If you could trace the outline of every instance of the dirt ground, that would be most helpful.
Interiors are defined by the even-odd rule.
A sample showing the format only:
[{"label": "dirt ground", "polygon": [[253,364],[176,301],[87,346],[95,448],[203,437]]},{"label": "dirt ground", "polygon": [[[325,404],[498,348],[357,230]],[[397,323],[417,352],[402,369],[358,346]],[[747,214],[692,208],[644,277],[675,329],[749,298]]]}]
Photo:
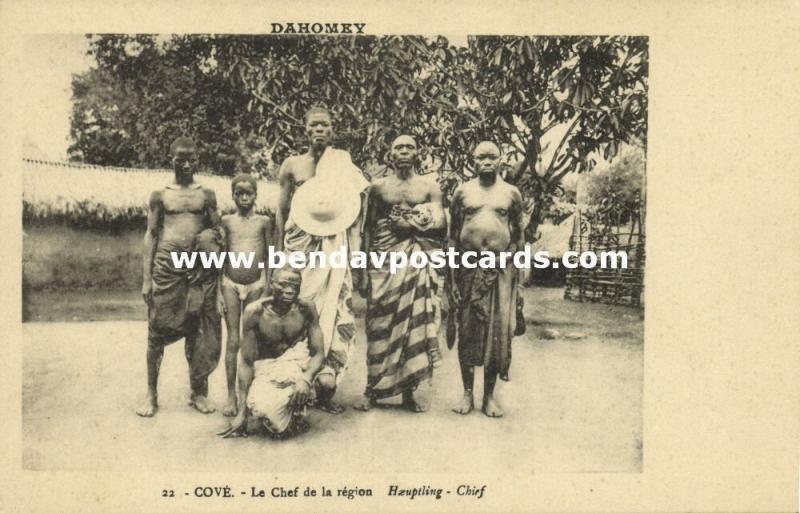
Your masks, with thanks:
[{"label": "dirt ground", "polygon": [[[560,288],[534,288],[524,291],[529,333],[514,340],[510,383],[499,382],[497,395],[506,415],[501,420],[489,419],[477,411],[465,417],[449,411],[462,393],[455,351],[443,349],[446,359],[431,383],[420,386],[421,399],[430,407],[426,414],[413,414],[392,408],[362,413],[351,408],[337,416],[311,410],[312,431],[292,440],[276,441],[257,436],[226,441],[215,436],[229,421],[218,412],[203,416],[187,406],[188,384],[182,341],[167,347],[159,386],[161,409],[154,419],[142,419],[133,414],[146,384],[144,311],[135,294],[109,294],[87,302],[87,294],[42,294],[27,298],[32,320],[65,320],[73,322],[30,322],[24,324],[23,400],[24,464],[25,469],[90,471],[144,469],[164,471],[303,471],[312,460],[318,472],[458,472],[501,468],[518,473],[587,472],[641,472],[642,461],[643,323],[638,309],[566,301]],[[359,399],[366,380],[363,318],[359,313],[358,338],[351,367],[337,394],[337,400],[349,406]],[[224,366],[220,364],[210,379],[210,398],[221,409],[225,396]],[[560,331],[556,339],[541,338],[547,328]],[[363,301],[356,300],[356,309],[363,311]],[[482,393],[478,378],[476,394]]]}]

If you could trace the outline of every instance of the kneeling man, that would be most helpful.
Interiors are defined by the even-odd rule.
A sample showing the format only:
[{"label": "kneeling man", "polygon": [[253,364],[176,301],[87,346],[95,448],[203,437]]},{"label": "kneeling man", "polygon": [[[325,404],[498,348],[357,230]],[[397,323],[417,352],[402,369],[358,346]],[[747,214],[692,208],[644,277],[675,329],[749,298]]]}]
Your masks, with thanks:
[{"label": "kneeling man", "polygon": [[227,430],[219,434],[224,437],[246,436],[247,414],[257,417],[270,434],[280,437],[304,430],[309,426],[304,418],[305,408],[315,398],[314,381],[324,362],[323,338],[314,304],[298,299],[301,282],[301,273],[288,267],[276,271],[271,282],[272,295],[254,302],[245,309],[242,322],[243,336],[240,347],[238,413]]}]

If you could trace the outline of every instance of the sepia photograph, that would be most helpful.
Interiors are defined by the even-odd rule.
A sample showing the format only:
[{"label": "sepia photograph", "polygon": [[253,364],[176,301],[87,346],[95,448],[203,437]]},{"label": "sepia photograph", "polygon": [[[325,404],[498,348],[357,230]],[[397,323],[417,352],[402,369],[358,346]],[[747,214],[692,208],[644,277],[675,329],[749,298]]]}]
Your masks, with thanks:
[{"label": "sepia photograph", "polygon": [[0,512],[61,513],[465,512],[797,513],[800,502],[800,316],[800,154],[797,150],[800,4],[784,1],[549,1],[327,2],[19,1],[0,4],[1,231],[0,301],[3,329]]},{"label": "sepia photograph", "polygon": [[[47,112],[19,128],[24,135],[20,169],[22,185],[22,467],[34,471],[152,471],[464,473],[509,471],[518,474],[643,472],[643,429],[649,38],[637,35],[363,35],[348,24],[272,23],[273,34],[30,33],[23,38],[26,80],[24,108]],[[209,253],[224,257],[206,266]],[[333,263],[340,249],[344,266]]]}]

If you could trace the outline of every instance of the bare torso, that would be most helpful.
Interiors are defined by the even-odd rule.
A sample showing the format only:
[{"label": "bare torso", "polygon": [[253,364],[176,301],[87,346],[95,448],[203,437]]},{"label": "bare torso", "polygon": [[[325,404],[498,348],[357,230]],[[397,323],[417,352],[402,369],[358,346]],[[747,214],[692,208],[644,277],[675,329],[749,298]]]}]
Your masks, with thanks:
[{"label": "bare torso", "polygon": [[318,161],[315,161],[311,154],[306,153],[301,155],[294,156],[287,158],[285,164],[290,184],[288,199],[290,204],[294,193],[300,186],[316,175],[316,168]]},{"label": "bare torso", "polygon": [[281,316],[271,308],[272,297],[260,300],[261,312],[257,321],[256,337],[257,347],[257,359],[276,358],[305,338],[308,331],[308,317],[303,310],[303,304],[299,302],[294,303],[288,311]]},{"label": "bare torso", "polygon": [[225,230],[227,251],[231,252],[254,253],[253,265],[248,268],[242,266],[235,268],[230,265],[230,261],[226,260],[224,271],[227,276],[236,283],[245,284],[253,283],[261,277],[263,270],[258,268],[257,263],[267,261],[266,248],[271,242],[273,225],[270,218],[262,215],[252,214],[247,217],[243,217],[237,213],[224,216],[221,221]]},{"label": "bare torso", "polygon": [[477,179],[467,182],[460,187],[460,197],[462,206],[463,218],[458,236],[458,242],[463,250],[486,251],[498,252],[507,250],[512,240],[512,217],[519,206],[515,204],[518,193],[515,187],[508,184],[498,177],[495,183],[487,187],[482,187]]},{"label": "bare torso", "polygon": [[198,233],[210,225],[207,215],[207,202],[208,192],[199,185],[187,188],[167,187],[160,192],[163,212],[162,223],[159,238],[159,243],[172,243],[184,246],[190,244]]},{"label": "bare torso", "polygon": [[401,207],[410,209],[419,204],[430,202],[434,193],[433,188],[439,185],[416,174],[412,174],[408,179],[402,180],[396,176],[392,175],[379,179],[374,183],[370,193],[374,198],[376,220],[388,217],[394,207]]}]

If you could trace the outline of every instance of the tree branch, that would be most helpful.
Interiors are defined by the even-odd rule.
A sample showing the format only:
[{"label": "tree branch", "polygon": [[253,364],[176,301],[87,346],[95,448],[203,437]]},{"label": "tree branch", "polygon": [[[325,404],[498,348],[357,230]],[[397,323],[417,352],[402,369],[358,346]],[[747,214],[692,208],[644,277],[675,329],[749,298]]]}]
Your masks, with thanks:
[{"label": "tree branch", "polygon": [[518,151],[523,154],[525,154],[524,141],[527,139],[523,137],[525,135],[519,129],[514,122],[512,115],[512,124],[519,143],[523,145],[522,147],[516,143],[512,141],[514,147]]},{"label": "tree branch", "polygon": [[282,114],[297,125],[304,125],[303,121],[293,116],[284,110],[284,109],[268,98],[262,95],[255,90],[251,90],[251,94],[261,101],[273,107],[277,111]]},{"label": "tree branch", "polygon": [[551,129],[559,124],[558,120],[555,119],[552,121],[542,129],[542,134],[546,133]]},{"label": "tree branch", "polygon": [[536,109],[544,103],[551,94],[560,89],[564,82],[574,73],[577,68],[577,66],[571,69],[562,79],[563,80],[557,82],[555,86],[546,91],[539,101],[538,101],[532,106],[519,112],[518,114],[521,115],[532,111]]},{"label": "tree branch", "polygon": [[567,168],[562,171],[561,172],[554,175],[551,181],[553,183],[558,183],[564,176],[570,172],[570,168],[568,165]]},{"label": "tree branch", "polygon": [[562,148],[566,142],[570,137],[573,130],[576,125],[582,117],[582,113],[579,113],[571,124],[568,128],[561,140],[554,153],[550,163],[544,175],[545,180],[549,180],[555,171],[554,166],[556,160]]},{"label": "tree branch", "polygon": [[[303,121],[302,121],[288,113],[284,109],[268,98],[260,94],[255,87],[251,85],[245,76],[244,71],[240,66],[239,75],[242,82],[249,90],[252,95],[264,103],[270,105],[281,114],[298,125],[303,125]],[[245,61],[244,61],[251,71],[255,68]]]}]

